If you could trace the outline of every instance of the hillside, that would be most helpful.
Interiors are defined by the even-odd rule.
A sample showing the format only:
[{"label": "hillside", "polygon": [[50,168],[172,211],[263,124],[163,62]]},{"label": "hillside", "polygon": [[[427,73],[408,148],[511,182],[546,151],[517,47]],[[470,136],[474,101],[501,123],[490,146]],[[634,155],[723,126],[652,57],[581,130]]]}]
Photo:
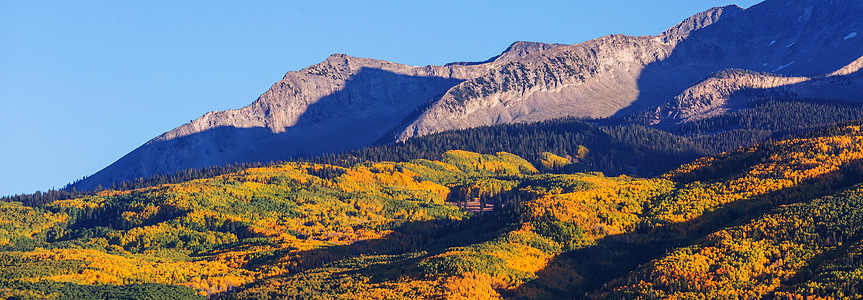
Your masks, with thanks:
[{"label": "hillside", "polygon": [[610,35],[572,45],[516,42],[499,55],[485,61],[419,67],[335,53],[325,61],[302,70],[289,72],[247,107],[208,114],[154,138],[102,170],[74,185],[81,191],[137,178],[230,163],[264,162],[353,150],[383,143],[400,142],[440,132],[486,126],[535,122],[566,118],[616,118],[650,114],[651,124],[662,130],[691,121],[733,113],[755,98],[817,99],[859,102],[859,71],[863,40],[855,34],[863,28],[859,17],[863,10],[859,1],[768,0],[745,10],[736,6],[717,7],[699,13],[655,36]]},{"label": "hillside", "polygon": [[863,64],[863,56],[847,66],[830,74],[816,77],[791,77],[741,70],[727,70],[715,74],[688,89],[655,111],[656,117],[652,124],[673,123],[679,124],[727,114],[745,107],[748,100],[761,98],[802,99],[819,99],[823,102],[861,102],[862,98],[858,92],[863,84],[863,73],[859,72]]},{"label": "hillside", "polygon": [[[615,176],[620,174],[648,177],[663,173],[700,156],[716,154],[767,141],[784,139],[820,127],[863,118],[863,104],[851,102],[835,102],[825,99],[785,100],[754,98],[747,101],[745,108],[721,115],[668,126],[664,131],[646,126],[654,119],[651,113],[630,116],[623,122],[629,125],[618,125],[622,121],[613,119],[595,120],[563,119],[524,124],[507,124],[444,132],[411,139],[405,143],[385,144],[311,158],[301,157],[296,160],[349,167],[358,162],[377,161],[405,161],[417,159],[436,159],[450,149],[461,149],[474,152],[484,153],[505,151],[521,156],[533,164],[540,165],[546,152],[555,153],[575,163],[553,170],[558,173],[596,171]],[[115,183],[105,188],[120,190],[135,189],[216,176],[250,168],[276,165],[281,161],[236,163],[188,169]],[[76,190],[77,183],[63,189],[0,197],[0,201],[13,201],[36,204],[90,195],[101,190]]]},{"label": "hillside", "polygon": [[71,298],[102,298],[106,295],[172,298],[210,296],[250,299],[274,297],[301,298],[547,298],[679,296],[683,297],[821,295],[840,297],[858,293],[863,283],[855,274],[861,269],[854,257],[863,236],[859,232],[860,186],[863,175],[863,125],[843,125],[803,136],[700,159],[655,178],[607,177],[599,173],[553,174],[539,171],[569,164],[553,152],[543,156],[539,169],[520,157],[502,152],[492,155],[449,150],[437,161],[360,163],[349,167],[297,162],[246,170],[214,177],[127,191],[104,191],[96,195],[33,206],[0,202],[5,213],[0,223],[1,292],[4,297]]},{"label": "hillside", "polygon": [[[557,47],[533,54],[491,70],[483,76],[467,80],[451,88],[437,101],[423,110],[417,120],[409,120],[394,132],[395,139],[402,141],[412,137],[448,130],[515,122],[531,122],[568,116],[593,117],[622,116],[662,106],[701,82],[711,74],[729,69],[741,69],[759,72],[767,72],[786,77],[811,77],[828,76],[852,64],[863,55],[863,41],[855,36],[863,24],[856,16],[863,12],[863,5],[858,1],[822,1],[806,0],[778,1],[768,0],[744,10],[736,6],[717,7],[695,15],[657,36],[639,36],[611,35],[582,43]],[[823,83],[818,87],[823,91],[833,87],[849,91],[860,90],[859,82]],[[700,110],[690,110],[685,105],[667,114],[698,115]],[[738,85],[719,85],[718,90],[734,90]]]},{"label": "hillside", "polygon": [[114,163],[76,185],[78,189],[93,189],[98,185],[107,186],[120,181],[194,168],[238,162],[262,162],[285,159],[303,153],[317,153],[336,152],[371,145],[417,107],[456,84],[490,67],[488,64],[415,67],[378,60],[334,54],[325,61],[302,70],[288,73],[250,105],[240,109],[208,113],[201,117],[155,138],[124,156]]}]

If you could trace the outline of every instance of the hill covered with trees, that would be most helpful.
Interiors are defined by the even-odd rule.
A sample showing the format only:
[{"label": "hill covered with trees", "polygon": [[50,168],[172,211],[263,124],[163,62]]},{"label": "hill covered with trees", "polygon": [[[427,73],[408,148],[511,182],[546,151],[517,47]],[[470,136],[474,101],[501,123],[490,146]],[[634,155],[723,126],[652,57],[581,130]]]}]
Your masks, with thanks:
[{"label": "hill covered with trees", "polygon": [[182,182],[122,191],[108,190],[77,198],[36,203],[2,202],[0,225],[0,295],[7,298],[185,298],[208,297],[236,299],[279,298],[544,298],[769,297],[858,297],[863,285],[859,254],[863,173],[863,125],[851,124],[828,128],[797,138],[778,141],[695,160],[654,178],[559,172],[587,157],[584,150],[567,153],[545,152],[534,163],[504,151],[493,155],[456,150],[446,151],[437,160],[417,159],[404,162],[363,162],[347,166],[309,162],[287,162]]},{"label": "hill covered with trees", "polygon": [[[649,177],[661,174],[699,157],[729,151],[767,141],[786,139],[820,127],[863,118],[863,106],[856,103],[845,103],[814,99],[793,101],[787,100],[758,99],[749,101],[746,108],[724,115],[661,128],[651,127],[649,115],[594,120],[586,119],[564,119],[532,123],[500,125],[445,132],[411,139],[403,143],[383,144],[352,151],[315,156],[302,155],[288,160],[327,164],[349,167],[354,164],[370,161],[407,161],[415,159],[437,159],[448,150],[459,149],[480,153],[509,152],[524,158],[533,164],[541,165],[547,151],[578,163],[553,171],[557,173],[588,172],[594,171],[613,176],[624,174],[632,176]],[[272,166],[283,162],[239,163],[185,170],[122,182],[92,190],[78,190],[75,182],[62,189],[2,197],[0,200],[36,204],[90,195],[105,189],[129,190],[216,176],[236,172],[248,168]]]}]

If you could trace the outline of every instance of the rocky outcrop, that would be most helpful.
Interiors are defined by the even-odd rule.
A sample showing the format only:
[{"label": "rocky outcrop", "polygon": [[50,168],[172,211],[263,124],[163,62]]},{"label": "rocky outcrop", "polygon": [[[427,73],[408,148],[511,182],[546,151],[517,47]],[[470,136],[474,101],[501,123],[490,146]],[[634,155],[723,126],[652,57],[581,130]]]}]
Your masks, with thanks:
[{"label": "rocky outcrop", "polygon": [[689,37],[691,33],[700,29],[705,28],[715,23],[724,18],[730,18],[745,10],[737,5],[728,5],[730,6],[716,7],[699,13],[670,28],[658,36],[662,42],[667,43],[675,44]]}]

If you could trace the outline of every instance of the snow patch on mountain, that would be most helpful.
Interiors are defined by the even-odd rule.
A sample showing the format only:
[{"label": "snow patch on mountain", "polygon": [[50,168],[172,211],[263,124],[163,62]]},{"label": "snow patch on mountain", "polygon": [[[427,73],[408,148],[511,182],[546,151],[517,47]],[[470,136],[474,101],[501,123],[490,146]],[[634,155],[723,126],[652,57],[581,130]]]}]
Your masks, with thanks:
[{"label": "snow patch on mountain", "polygon": [[796,62],[793,61],[789,63],[788,64],[782,65],[771,71],[772,72],[776,72],[786,68],[790,66]]}]

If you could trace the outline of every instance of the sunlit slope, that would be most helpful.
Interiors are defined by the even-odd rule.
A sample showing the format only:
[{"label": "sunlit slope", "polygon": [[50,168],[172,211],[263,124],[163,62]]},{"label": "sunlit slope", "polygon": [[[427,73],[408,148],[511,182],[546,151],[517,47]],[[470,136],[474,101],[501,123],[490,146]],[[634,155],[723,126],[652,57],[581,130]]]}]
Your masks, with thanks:
[{"label": "sunlit slope", "polygon": [[681,226],[665,225],[681,233],[705,232],[704,236],[666,254],[639,267],[633,272],[610,282],[608,287],[592,296],[604,298],[703,298],[710,299],[763,298],[802,299],[814,296],[829,298],[863,297],[863,263],[854,260],[854,254],[860,252],[863,234],[863,175],[863,133],[860,126],[846,126],[833,130],[826,136],[782,141],[712,158],[706,158],[682,167],[666,176],[684,184],[683,188],[657,202],[657,207],[648,214],[652,227],[668,222],[683,222]]},{"label": "sunlit slope", "polygon": [[[466,215],[457,208],[444,203],[450,191],[443,183],[462,179],[481,172],[519,172],[520,162],[529,172],[532,167],[522,160],[503,155],[489,156],[466,173],[450,164],[426,161],[399,164],[385,163],[361,165],[348,169],[321,165],[289,164],[269,168],[249,169],[236,174],[120,193],[108,191],[93,197],[58,201],[36,208],[4,203],[5,215],[1,241],[10,250],[27,250],[22,252],[7,252],[11,259],[24,261],[9,267],[21,268],[38,267],[27,263],[28,258],[44,261],[78,261],[81,267],[7,279],[11,281],[54,281],[81,284],[124,284],[143,282],[190,286],[207,294],[227,290],[253,281],[261,277],[282,274],[281,267],[268,265],[250,269],[244,268],[256,257],[281,251],[285,254],[383,237],[392,233],[390,228],[407,221],[460,220]],[[453,160],[468,169],[470,162],[452,154]]]},{"label": "sunlit slope", "polygon": [[[642,208],[640,201],[668,191],[673,183],[663,179],[606,178],[600,174],[544,175],[528,162],[511,154],[482,155],[463,151],[445,152],[441,161],[418,160],[404,163],[367,163],[348,168],[300,163],[253,169],[234,174],[126,192],[105,191],[94,197],[58,201],[37,207],[27,207],[12,203],[3,204],[10,217],[3,223],[19,229],[2,232],[5,262],[2,285],[7,296],[22,295],[99,298],[108,290],[145,285],[148,289],[132,290],[150,298],[160,295],[215,295],[245,298],[283,297],[337,298],[396,297],[493,297],[513,292],[522,283],[536,279],[536,272],[558,253],[592,244],[597,237],[631,230]],[[461,210],[471,203],[486,208],[476,215]]]},{"label": "sunlit slope", "polygon": [[611,288],[598,295],[605,297],[631,299],[640,298],[699,298],[714,299],[759,298],[802,299],[813,296],[842,298],[851,297],[859,298],[863,289],[863,265],[860,261],[861,237],[863,230],[863,186],[858,185],[842,193],[802,203],[783,205],[751,221],[715,232],[689,246],[680,248],[659,259],[650,262],[629,275],[611,282]]},{"label": "sunlit slope", "polygon": [[[818,295],[843,297],[861,290],[863,267],[855,255],[860,253],[863,195],[858,184],[862,182],[863,134],[859,125],[848,125],[804,138],[775,142],[695,161],[657,178],[606,177],[599,173],[559,174],[543,173],[525,160],[504,152],[491,155],[449,150],[437,161],[362,163],[349,168],[307,163],[290,163],[209,178],[124,192],[106,191],[99,195],[29,207],[14,203],[0,203],[0,270],[0,295],[45,298],[103,298],[113,294],[141,298],[190,298],[207,296],[246,299],[275,298],[329,299],[426,298],[485,299],[492,298],[646,298],[670,296],[688,298],[733,298],[737,295],[768,297]],[[542,170],[556,169],[567,160],[547,152]]]},{"label": "sunlit slope", "polygon": [[56,282],[83,285],[150,283],[193,287],[201,295],[219,293],[268,278],[292,274],[333,259],[312,251],[366,241],[370,252],[378,252],[377,243],[388,249],[416,249],[430,237],[413,234],[412,230],[435,230],[441,226],[450,226],[467,217],[466,213],[445,201],[453,198],[452,189],[468,190],[486,186],[497,178],[514,178],[538,172],[531,164],[511,154],[483,155],[454,150],[443,157],[446,162],[416,161],[405,163],[371,163],[348,168],[296,163],[267,168],[249,169],[236,174],[126,192],[105,191],[97,196],[53,202],[39,207],[27,207],[12,203],[3,203],[0,236],[4,261],[3,284],[10,295],[21,292],[51,295],[56,289]]}]

